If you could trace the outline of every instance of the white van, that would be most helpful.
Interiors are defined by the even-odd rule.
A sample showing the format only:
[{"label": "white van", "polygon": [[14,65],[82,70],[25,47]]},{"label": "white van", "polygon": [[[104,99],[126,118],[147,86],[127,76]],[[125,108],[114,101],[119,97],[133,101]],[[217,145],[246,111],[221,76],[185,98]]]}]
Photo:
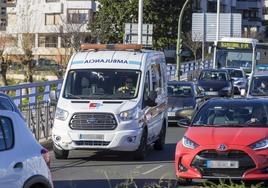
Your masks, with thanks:
[{"label": "white van", "polygon": [[81,149],[125,151],[132,151],[136,159],[144,159],[148,145],[154,144],[155,149],[162,150],[165,143],[165,137],[167,125],[167,89],[166,66],[164,55],[162,52],[142,50],[140,45],[94,45],[86,44],[81,47],[83,51],[77,53],[72,56],[69,62],[60,95],[58,101],[52,133],[55,157],[58,159],[67,159],[70,150]]}]

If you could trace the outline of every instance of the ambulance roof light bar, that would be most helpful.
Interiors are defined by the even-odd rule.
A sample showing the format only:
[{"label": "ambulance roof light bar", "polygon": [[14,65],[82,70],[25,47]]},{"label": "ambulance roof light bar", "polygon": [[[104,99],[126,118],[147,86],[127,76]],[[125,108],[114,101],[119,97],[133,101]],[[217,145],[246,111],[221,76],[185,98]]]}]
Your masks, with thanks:
[{"label": "ambulance roof light bar", "polygon": [[137,51],[142,49],[142,45],[138,44],[90,44],[86,43],[81,45],[81,50],[133,50]]}]

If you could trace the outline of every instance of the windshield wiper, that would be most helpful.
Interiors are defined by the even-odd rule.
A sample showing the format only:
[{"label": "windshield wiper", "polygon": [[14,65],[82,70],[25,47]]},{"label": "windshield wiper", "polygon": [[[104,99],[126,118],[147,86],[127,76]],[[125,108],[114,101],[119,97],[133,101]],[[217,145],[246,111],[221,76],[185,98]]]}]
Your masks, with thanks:
[{"label": "windshield wiper", "polygon": [[71,98],[69,97],[77,99],[81,99],[81,97],[70,93],[65,93],[65,96],[67,96],[67,98]]}]

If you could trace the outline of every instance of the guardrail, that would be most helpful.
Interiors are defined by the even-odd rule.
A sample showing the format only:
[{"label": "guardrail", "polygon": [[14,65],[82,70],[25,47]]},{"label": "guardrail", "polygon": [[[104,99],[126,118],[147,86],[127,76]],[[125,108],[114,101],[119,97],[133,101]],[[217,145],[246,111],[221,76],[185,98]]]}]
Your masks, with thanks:
[{"label": "guardrail", "polygon": [[45,102],[49,101],[49,94],[51,90],[56,90],[57,94],[59,94],[62,84],[62,80],[56,80],[54,81],[50,81],[42,82],[27,84],[21,84],[17,85],[0,87],[0,92],[2,92],[10,95],[16,105],[19,107],[25,102],[27,104],[35,104],[38,102],[36,101],[41,101]]},{"label": "guardrail", "polygon": [[58,96],[62,85],[62,80],[57,80],[55,81],[49,81],[30,84],[23,84],[11,86],[0,87],[0,92],[6,93],[13,99],[15,103],[20,109],[24,115],[26,121],[28,126],[33,133],[36,139],[40,141],[49,139],[51,135],[51,129],[53,125],[53,121],[55,112],[55,105],[51,104],[49,98],[49,94],[51,90],[56,90]]},{"label": "guardrail", "polygon": [[[187,80],[189,74],[190,74],[196,70],[207,69],[211,68],[213,67],[213,63],[212,60],[207,60],[203,62],[199,61],[197,61],[183,62],[181,65],[181,71],[182,77],[181,75],[181,80]],[[173,80],[175,79],[176,69],[176,64],[168,64],[167,67],[167,72],[168,78],[169,80]]]}]

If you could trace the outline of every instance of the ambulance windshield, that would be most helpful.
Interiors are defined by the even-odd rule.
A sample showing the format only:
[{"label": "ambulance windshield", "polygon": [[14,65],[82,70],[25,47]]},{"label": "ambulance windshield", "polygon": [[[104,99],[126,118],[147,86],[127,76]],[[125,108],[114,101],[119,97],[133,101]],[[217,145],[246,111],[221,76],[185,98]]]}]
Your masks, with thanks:
[{"label": "ambulance windshield", "polygon": [[136,70],[129,70],[107,69],[81,69],[77,70],[70,70],[68,74],[64,90],[63,97],[69,99],[110,99],[114,100],[119,99],[132,99],[137,97],[140,79],[141,72]]}]

